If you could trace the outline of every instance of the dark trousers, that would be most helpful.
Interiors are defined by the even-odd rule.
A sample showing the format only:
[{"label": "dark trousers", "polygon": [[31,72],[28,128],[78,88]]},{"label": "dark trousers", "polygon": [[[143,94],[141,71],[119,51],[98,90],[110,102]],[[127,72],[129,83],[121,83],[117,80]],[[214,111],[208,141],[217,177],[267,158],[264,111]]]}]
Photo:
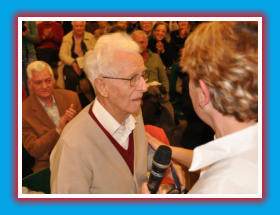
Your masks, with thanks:
[{"label": "dark trousers", "polygon": [[47,62],[52,68],[58,67],[57,66],[59,60],[58,53],[60,51],[53,49],[44,48],[40,48],[36,50],[37,59],[40,60]]},{"label": "dark trousers", "polygon": [[[63,71],[64,79],[65,83],[65,87],[66,89],[74,91],[78,93],[79,97],[82,107],[84,107],[90,103],[93,98],[94,100],[95,95],[92,87],[87,79],[87,78],[84,72],[79,76],[74,70],[72,67],[73,66],[69,66],[65,65]],[[83,81],[83,83],[86,83],[86,87],[82,86],[80,86],[80,84],[82,80],[86,80],[88,81]],[[89,93],[92,96],[88,96]]]}]

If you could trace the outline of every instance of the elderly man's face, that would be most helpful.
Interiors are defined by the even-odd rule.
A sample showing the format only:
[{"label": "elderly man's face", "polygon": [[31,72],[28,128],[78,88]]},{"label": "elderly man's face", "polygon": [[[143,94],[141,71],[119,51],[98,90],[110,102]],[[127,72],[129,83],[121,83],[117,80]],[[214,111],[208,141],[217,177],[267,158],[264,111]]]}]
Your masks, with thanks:
[{"label": "elderly man's face", "polygon": [[85,25],[87,24],[83,21],[73,21],[72,25],[73,29],[73,31],[74,35],[79,36],[79,37],[84,35],[85,29]]},{"label": "elderly man's face", "polygon": [[43,100],[46,99],[50,98],[53,92],[54,87],[55,83],[54,77],[51,74],[48,69],[46,69],[40,72],[38,72],[32,71],[32,78],[28,82],[29,87],[36,96]]},{"label": "elderly man's face", "polygon": [[[130,81],[126,80],[112,79],[106,79],[109,89],[108,101],[116,114],[123,117],[128,117],[129,114],[137,113],[140,109],[143,94],[147,89],[146,84],[142,76],[136,86],[131,86]],[[125,52],[117,52],[112,66],[119,72],[116,78],[130,78],[136,75],[143,75],[145,68],[143,60],[140,54],[134,53]]]},{"label": "elderly man's face", "polygon": [[146,35],[142,34],[138,35],[133,35],[133,40],[138,44],[140,48],[140,52],[143,53],[145,51],[146,51],[148,44],[148,40]]}]

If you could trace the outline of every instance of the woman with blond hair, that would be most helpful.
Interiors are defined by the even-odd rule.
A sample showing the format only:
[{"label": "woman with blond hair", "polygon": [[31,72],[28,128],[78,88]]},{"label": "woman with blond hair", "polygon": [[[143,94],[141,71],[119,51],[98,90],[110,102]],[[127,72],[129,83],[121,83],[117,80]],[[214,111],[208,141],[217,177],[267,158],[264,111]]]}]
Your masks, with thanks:
[{"label": "woman with blond hair", "polygon": [[174,62],[175,52],[174,52],[172,44],[170,42],[170,37],[168,24],[165,22],[157,22],[153,27],[152,32],[152,36],[149,41],[148,47],[151,51],[156,53],[160,55],[162,61],[166,68],[167,68],[171,67]]}]

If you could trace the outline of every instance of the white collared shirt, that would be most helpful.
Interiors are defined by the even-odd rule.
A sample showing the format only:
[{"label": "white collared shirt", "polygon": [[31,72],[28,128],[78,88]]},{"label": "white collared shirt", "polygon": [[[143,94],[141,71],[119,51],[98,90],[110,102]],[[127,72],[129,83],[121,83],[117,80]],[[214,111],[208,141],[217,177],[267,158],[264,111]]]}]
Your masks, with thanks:
[{"label": "white collared shirt", "polygon": [[189,192],[191,194],[258,194],[258,136],[258,124],[256,124],[240,131],[231,134],[214,140],[204,145],[198,147],[194,149],[193,159],[189,171],[194,171],[201,170],[200,178],[198,180]]},{"label": "white collared shirt", "polygon": [[103,126],[115,139],[126,151],[128,148],[129,140],[129,136],[135,127],[136,122],[133,116],[131,114],[125,121],[125,125],[123,126],[101,105],[97,98],[96,98],[93,105],[92,110],[97,119]]},{"label": "white collared shirt", "polygon": [[40,103],[43,107],[46,112],[55,125],[57,127],[58,127],[60,119],[60,115],[59,112],[58,107],[54,98],[54,96],[52,96],[52,101],[53,105],[54,106],[50,107],[44,103],[41,99],[37,97]]}]

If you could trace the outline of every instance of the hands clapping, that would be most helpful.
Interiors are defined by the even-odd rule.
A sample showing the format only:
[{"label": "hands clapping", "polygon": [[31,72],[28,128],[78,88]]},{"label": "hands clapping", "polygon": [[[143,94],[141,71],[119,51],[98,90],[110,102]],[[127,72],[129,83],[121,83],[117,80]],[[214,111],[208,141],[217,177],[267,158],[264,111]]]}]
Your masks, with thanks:
[{"label": "hands clapping", "polygon": [[65,112],[63,116],[61,116],[58,128],[61,132],[62,130],[67,123],[72,119],[73,119],[76,114],[76,110],[74,108],[74,104],[71,104],[67,110]]}]

